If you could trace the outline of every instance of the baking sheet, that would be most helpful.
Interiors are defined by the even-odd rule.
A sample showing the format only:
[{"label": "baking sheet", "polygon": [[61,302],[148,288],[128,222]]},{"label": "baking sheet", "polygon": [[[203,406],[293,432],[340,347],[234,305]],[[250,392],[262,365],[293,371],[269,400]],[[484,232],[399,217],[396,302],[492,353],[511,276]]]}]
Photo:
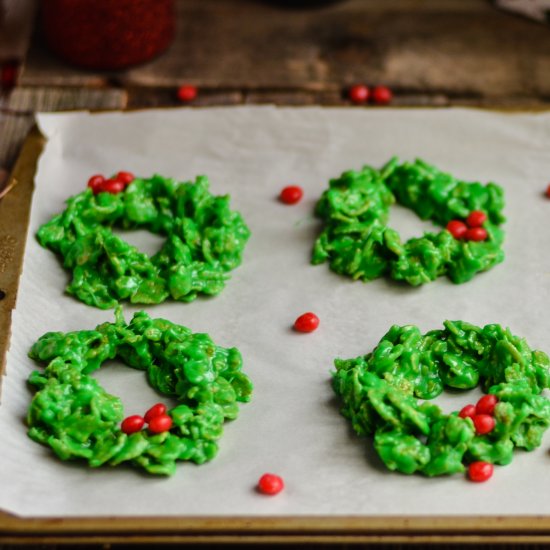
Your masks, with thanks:
[{"label": "baking sheet", "polygon": [[[369,441],[355,437],[340,414],[329,384],[333,358],[355,356],[370,350],[392,324],[416,323],[424,330],[440,327],[443,319],[464,319],[477,324],[500,322],[526,338],[533,347],[550,351],[547,308],[550,271],[545,232],[550,203],[543,195],[550,169],[550,115],[501,114],[461,109],[445,110],[283,109],[272,106],[105,114],[74,113],[39,116],[39,124],[48,141],[38,169],[28,239],[0,408],[0,509],[24,516],[260,516],[515,515],[550,514],[549,436],[535,453],[517,452],[512,465],[496,469],[492,481],[477,486],[458,476],[434,479],[390,473],[383,468]],[[31,395],[24,381],[36,367],[25,354],[43,332],[86,329],[113,318],[112,312],[93,309],[62,293],[68,279],[54,255],[38,246],[33,236],[39,225],[61,210],[67,196],[81,191],[91,173],[114,173],[122,168],[147,177],[155,172],[185,180],[207,173],[213,194],[231,193],[233,207],[241,211],[252,231],[243,263],[220,296],[188,304],[170,303],[147,308],[150,313],[210,334],[218,345],[239,347],[256,389],[251,403],[243,405],[237,421],[227,424],[217,459],[206,465],[181,464],[173,478],[152,478],[129,468],[90,469],[56,460],[50,451],[26,437],[24,419]],[[320,228],[311,211],[329,178],[367,163],[379,166],[395,153],[405,160],[420,157],[467,180],[496,181],[506,189],[506,262],[464,285],[455,286],[444,278],[416,290],[382,280],[366,284],[350,281],[309,263],[311,245]],[[144,381],[142,373],[111,363],[96,375],[108,391],[122,397],[127,415],[139,413],[159,399]],[[394,207],[390,223],[407,238],[430,226],[403,208]],[[286,490],[276,497],[265,497],[253,491],[257,478],[268,470],[285,478]],[[298,335],[289,328],[297,315],[312,309],[322,320],[317,333]],[[289,208],[275,199],[282,186],[295,182],[305,189],[305,200]],[[450,412],[477,398],[476,392],[440,397],[440,404]],[[144,232],[134,232],[126,237],[152,253],[160,240]],[[124,307],[127,318],[140,307]]]}]

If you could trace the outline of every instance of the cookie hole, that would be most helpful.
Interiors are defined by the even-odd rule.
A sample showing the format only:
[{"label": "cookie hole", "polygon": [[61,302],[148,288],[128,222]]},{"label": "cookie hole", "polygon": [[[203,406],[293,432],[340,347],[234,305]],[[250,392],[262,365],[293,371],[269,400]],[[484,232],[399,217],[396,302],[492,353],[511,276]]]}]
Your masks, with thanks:
[{"label": "cookie hole", "polygon": [[103,388],[108,393],[119,397],[123,404],[125,416],[136,414],[142,415],[153,405],[158,402],[164,403],[169,409],[177,405],[176,399],[170,397],[164,396],[154,390],[149,384],[144,371],[135,369],[128,366],[118,360],[109,360],[104,363],[98,371],[94,371],[93,376]]},{"label": "cookie hole", "polygon": [[157,253],[162,247],[166,240],[167,239],[163,236],[155,234],[143,229],[125,230],[118,228],[112,228],[113,233],[148,256],[151,257]]},{"label": "cookie hole", "polygon": [[461,390],[449,388],[446,387],[442,394],[434,399],[429,401],[438,405],[445,414],[450,414],[453,412],[459,411],[463,407],[468,404],[475,404],[483,394],[481,389],[479,386],[469,390]]},{"label": "cookie hole", "polygon": [[0,300],[3,300],[6,296],[6,292],[0,289]]},{"label": "cookie hole", "polygon": [[400,234],[402,243],[412,238],[421,238],[425,232],[438,233],[444,228],[428,220],[422,220],[411,210],[399,204],[393,204],[390,209],[390,217],[388,226],[396,230]]}]

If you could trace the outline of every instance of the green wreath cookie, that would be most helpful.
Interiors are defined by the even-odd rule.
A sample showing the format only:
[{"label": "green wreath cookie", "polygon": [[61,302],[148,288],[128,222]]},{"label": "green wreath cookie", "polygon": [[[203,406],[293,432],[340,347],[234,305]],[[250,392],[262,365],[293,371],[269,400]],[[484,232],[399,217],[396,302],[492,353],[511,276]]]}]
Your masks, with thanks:
[{"label": "green wreath cookie", "polygon": [[[41,227],[37,234],[39,243],[63,257],[63,266],[72,272],[72,280],[66,290],[87,304],[104,309],[115,307],[122,299],[139,304],[157,304],[169,298],[186,302],[194,300],[198,294],[216,295],[224,288],[229,271],[240,265],[242,254],[250,233],[240,214],[230,210],[229,196],[214,196],[209,193],[207,177],[202,176],[191,182],[181,183],[156,175],[148,179],[134,179],[128,186],[116,180],[107,180],[111,187],[90,188],[68,200],[66,210]],[[149,257],[113,233],[113,227],[124,229],[143,228],[167,238],[159,253]]]},{"label": "green wreath cookie", "polygon": [[[118,309],[115,323],[103,323],[95,329],[65,333],[51,332],[42,336],[32,347],[29,357],[48,363],[43,372],[34,371],[28,381],[37,391],[32,400],[27,419],[31,439],[51,447],[61,460],[81,459],[93,468],[106,464],[113,466],[128,462],[153,474],[172,475],[175,471],[176,462],[188,460],[200,464],[213,458],[217,451],[225,420],[236,419],[239,410],[238,403],[250,400],[252,384],[246,375],[241,372],[242,358],[237,348],[226,349],[215,345],[207,334],[193,334],[189,329],[162,319],[152,319],[144,312],[136,313],[128,325]],[[167,412],[151,410],[148,430],[135,425],[135,416],[123,420],[123,407],[119,398],[106,392],[91,375],[107,360],[116,358],[135,369],[144,370],[151,386],[163,395],[182,402]]]},{"label": "green wreath cookie", "polygon": [[[349,419],[356,434],[373,436],[375,449],[387,467],[408,474],[420,472],[428,476],[451,474],[463,471],[467,463],[510,464],[515,446],[530,451],[540,445],[543,434],[550,425],[550,401],[540,393],[550,386],[550,361],[544,352],[531,350],[525,340],[511,334],[509,330],[495,324],[481,328],[462,321],[445,321],[443,330],[434,330],[422,335],[416,326],[393,326],[372,352],[354,359],[335,361],[336,371],[333,375],[333,388],[342,400],[342,414]],[[487,408],[487,398],[482,398],[476,407],[469,405],[458,413],[444,414],[438,406],[425,400],[433,399],[445,389],[468,390],[480,385],[492,397],[493,405]]]},{"label": "green wreath cookie", "polygon": [[[325,227],[316,241],[312,256],[312,264],[318,264],[328,261],[333,271],[366,282],[385,275],[415,286],[434,280],[439,276],[446,275],[455,283],[467,282],[478,272],[485,271],[504,260],[502,248],[503,233],[499,226],[505,219],[502,214],[503,204],[503,190],[493,182],[486,185],[463,182],[420,160],[400,164],[394,157],[380,170],[367,166],[360,171],[347,171],[339,178],[330,181],[329,189],[324,192],[316,206],[316,214],[325,222]],[[390,206],[396,201],[414,211],[423,220],[429,220],[448,228],[436,234],[426,233],[421,237],[402,242],[398,233],[387,226]],[[482,227],[472,227],[470,232],[464,235],[454,231],[453,224],[459,222],[467,232],[466,224],[457,219],[467,219],[473,211],[486,220]]]}]

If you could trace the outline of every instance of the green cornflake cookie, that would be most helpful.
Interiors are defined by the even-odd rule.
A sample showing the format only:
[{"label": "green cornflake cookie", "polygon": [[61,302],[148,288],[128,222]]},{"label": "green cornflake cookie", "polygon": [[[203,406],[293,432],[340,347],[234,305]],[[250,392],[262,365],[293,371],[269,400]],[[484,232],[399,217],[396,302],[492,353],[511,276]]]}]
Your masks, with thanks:
[{"label": "green cornflake cookie", "polygon": [[[487,270],[504,260],[502,248],[503,232],[499,227],[505,220],[503,213],[503,190],[498,185],[463,182],[420,160],[401,163],[394,157],[381,170],[366,166],[360,171],[349,171],[330,181],[329,188],[322,195],[316,206],[316,214],[325,222],[325,227],[316,241],[312,256],[312,264],[318,264],[328,261],[332,270],[340,274],[367,281],[384,276],[416,286],[435,280],[438,276],[447,275],[455,284],[470,281],[476,273]],[[402,242],[398,233],[387,226],[390,206],[396,201],[412,210],[423,220],[430,220],[444,227],[452,220],[459,218],[466,219],[472,211],[482,211],[487,217],[484,227],[488,237],[482,242],[455,239],[447,229]]]},{"label": "green cornflake cookie", "polygon": [[[434,330],[422,335],[416,326],[393,326],[372,352],[354,359],[336,359],[332,387],[342,401],[342,414],[349,419],[355,432],[360,435],[374,436],[374,448],[387,467],[408,474],[419,472],[431,476],[462,472],[467,464],[478,461],[503,465],[511,463],[514,447],[531,451],[540,445],[544,432],[550,425],[550,401],[540,393],[550,386],[550,360],[544,352],[531,350],[525,340],[496,324],[481,328],[462,321],[445,321],[443,330]],[[444,389],[467,390],[479,385],[487,393],[496,397],[497,403],[493,411],[494,428],[482,435],[475,417],[463,417],[458,413],[444,414],[438,406],[428,401],[439,395]]]},{"label": "green cornflake cookie", "polygon": [[[127,325],[119,309],[114,323],[104,323],[94,329],[66,333],[52,332],[45,334],[33,345],[29,354],[31,358],[48,363],[43,372],[33,372],[28,381],[37,391],[32,400],[27,417],[30,438],[50,447],[61,460],[81,459],[93,468],[107,464],[112,466],[128,462],[152,474],[169,475],[174,474],[177,461],[190,461],[200,464],[212,459],[216,455],[225,420],[235,419],[239,411],[238,403],[249,401],[252,390],[251,380],[241,371],[242,361],[240,352],[235,348],[226,349],[215,345],[207,334],[193,334],[189,329],[162,319],[152,319],[144,312],[137,312]],[[146,429],[128,435],[119,428],[124,417],[122,403],[118,397],[108,394],[92,376],[104,361],[115,358],[136,369],[144,371],[151,386],[163,395],[177,399],[182,403],[168,411],[172,424],[170,430],[155,434]]]},{"label": "green cornflake cookie", "polygon": [[[137,304],[157,304],[169,298],[186,302],[194,300],[199,294],[216,295],[224,288],[229,271],[240,265],[242,254],[250,232],[240,214],[230,209],[229,196],[213,196],[208,190],[208,179],[202,175],[193,182],[179,182],[156,175],[149,179],[135,179],[120,193],[101,192],[95,195],[89,188],[68,200],[66,209],[41,227],[37,234],[38,242],[63,257],[63,266],[72,272],[72,280],[65,290],[87,304],[104,309],[112,308],[124,299]],[[159,253],[149,257],[112,232],[114,227],[128,230],[142,228],[167,238]]]}]

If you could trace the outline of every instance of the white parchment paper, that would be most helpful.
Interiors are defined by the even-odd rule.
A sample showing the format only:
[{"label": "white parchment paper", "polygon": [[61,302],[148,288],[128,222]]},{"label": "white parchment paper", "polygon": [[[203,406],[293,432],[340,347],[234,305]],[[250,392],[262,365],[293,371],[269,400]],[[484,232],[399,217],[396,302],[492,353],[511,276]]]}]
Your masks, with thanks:
[{"label": "white parchment paper", "polygon": [[[245,107],[106,114],[71,113],[39,116],[40,127],[49,140],[39,163],[27,246],[0,409],[0,509],[24,516],[227,515],[335,515],[550,514],[550,437],[534,453],[516,452],[512,466],[498,467],[488,484],[472,484],[459,475],[434,479],[387,472],[372,449],[371,441],[357,438],[340,415],[329,382],[334,357],[353,357],[371,350],[391,324],[417,324],[424,330],[440,327],[444,319],[463,319],[480,325],[497,321],[527,339],[531,346],[550,352],[550,256],[548,249],[550,202],[543,193],[550,178],[550,114],[500,114],[471,110],[393,110]],[[64,294],[68,278],[55,255],[39,246],[33,237],[39,225],[64,208],[64,199],[82,190],[91,173],[109,174],[126,169],[145,177],[157,173],[183,180],[207,173],[213,194],[231,193],[233,208],[240,210],[252,230],[244,261],[220,296],[188,304],[172,303],[146,308],[150,313],[210,334],[218,345],[239,347],[256,389],[251,403],[242,406],[238,420],[227,425],[216,460],[203,466],[181,464],[173,478],[149,477],[129,468],[92,469],[57,460],[51,451],[27,439],[24,418],[32,395],[25,382],[36,365],[26,357],[31,344],[44,332],[88,329],[113,318],[112,312],[93,309]],[[367,163],[378,167],[395,154],[406,160],[420,157],[466,180],[496,181],[506,189],[506,262],[460,286],[443,279],[416,289],[381,280],[366,284],[351,281],[331,273],[326,265],[314,267],[309,264],[311,247],[320,227],[311,210],[330,178]],[[160,398],[148,387],[141,372],[111,363],[96,374],[107,390],[122,397],[127,415],[141,413]],[[406,239],[429,227],[404,208],[394,207],[391,222]],[[287,489],[276,497],[265,497],[254,492],[255,481],[266,471],[280,474]],[[306,311],[316,311],[322,322],[317,332],[303,336],[290,330],[295,317]],[[305,188],[304,201],[292,207],[275,200],[282,186],[294,183]],[[449,412],[477,399],[476,391],[439,398]],[[160,245],[159,238],[137,231],[127,238],[152,254]],[[124,307],[127,317],[140,308]]]}]

